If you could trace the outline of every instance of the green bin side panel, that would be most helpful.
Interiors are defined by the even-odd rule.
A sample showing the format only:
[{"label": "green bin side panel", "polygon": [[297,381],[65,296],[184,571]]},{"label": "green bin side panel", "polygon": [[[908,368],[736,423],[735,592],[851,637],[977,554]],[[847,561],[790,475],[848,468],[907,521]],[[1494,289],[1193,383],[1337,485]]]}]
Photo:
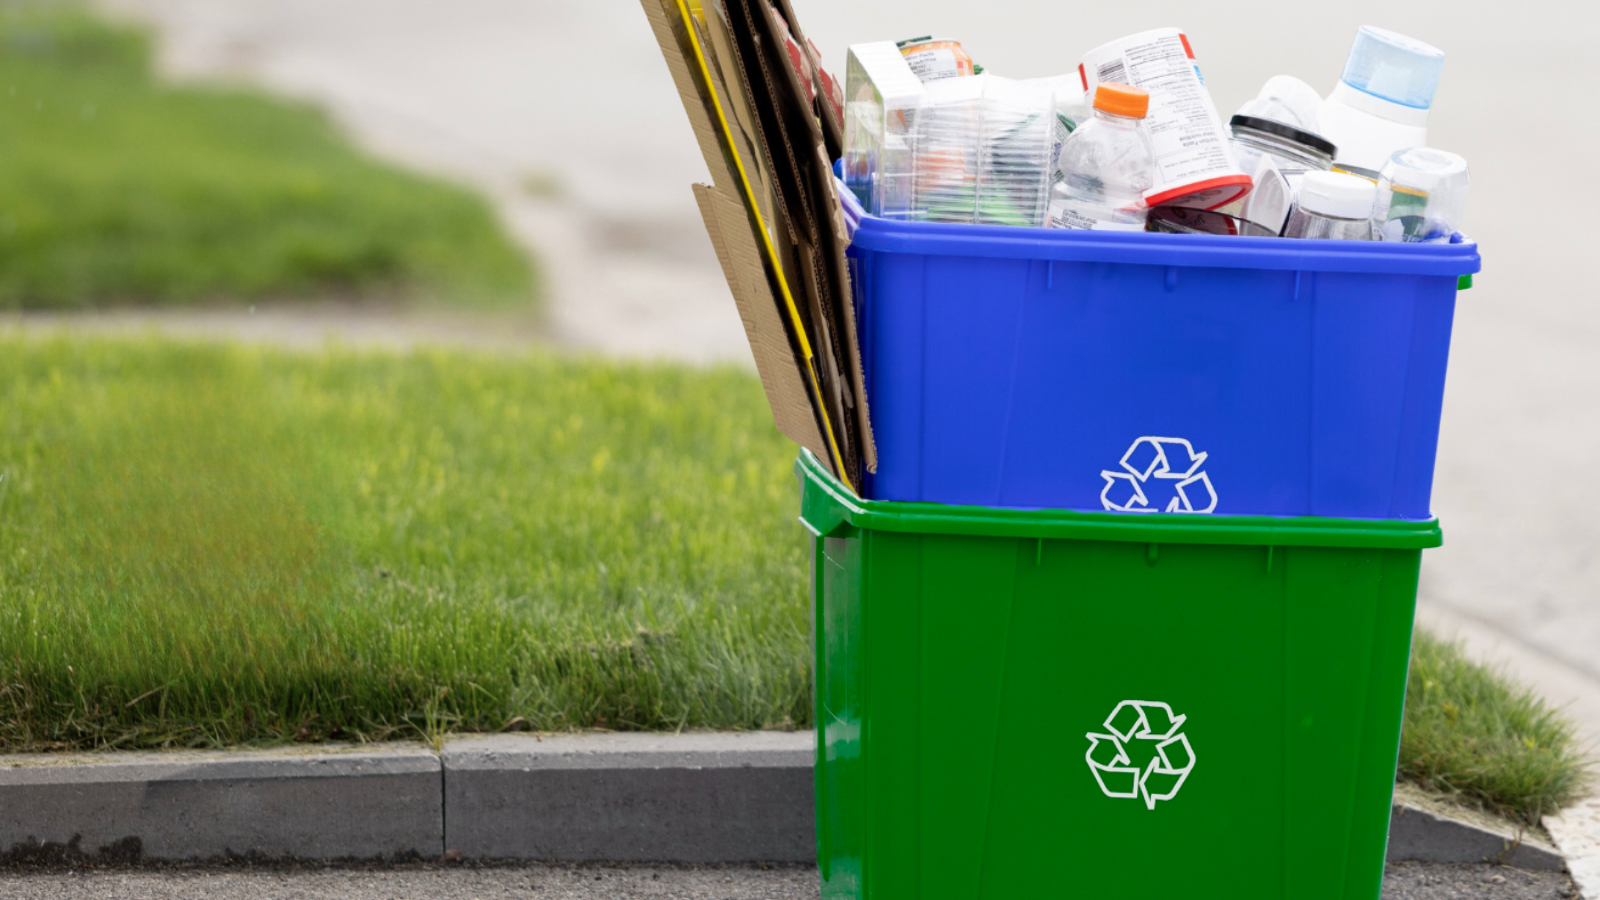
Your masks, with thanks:
[{"label": "green bin side panel", "polygon": [[[819,841],[824,898],[1010,900],[1016,897],[1074,895],[1376,900],[1379,896],[1421,550],[1191,544],[900,533],[841,526],[817,542]],[[1195,763],[1171,800],[1107,797],[1087,763],[1090,739],[1122,701],[1163,701],[1179,716]],[[1125,751],[1142,767],[1153,754],[1150,743],[1134,737]]]}]

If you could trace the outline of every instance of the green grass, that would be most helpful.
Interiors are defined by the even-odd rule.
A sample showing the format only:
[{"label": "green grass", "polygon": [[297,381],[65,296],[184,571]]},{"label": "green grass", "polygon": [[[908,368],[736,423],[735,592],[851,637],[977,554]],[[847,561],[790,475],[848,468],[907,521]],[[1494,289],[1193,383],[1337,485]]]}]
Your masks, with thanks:
[{"label": "green grass", "polygon": [[377,163],[356,152],[323,115],[308,107],[241,90],[168,86],[151,75],[149,40],[136,30],[107,24],[67,5],[0,4],[0,308],[94,308],[117,304],[176,304],[326,296],[438,301],[476,305],[528,304],[535,295],[529,262],[504,236],[486,202],[465,190]]},{"label": "green grass", "polygon": [[1581,798],[1590,780],[1584,752],[1571,722],[1535,694],[1496,669],[1471,660],[1459,644],[1419,631],[1414,643],[1400,756],[1400,777],[1463,802],[1530,823],[1537,823],[1541,816]]},{"label": "green grass", "polygon": [[[210,746],[337,738],[436,737],[446,730],[810,727],[806,547],[796,516],[793,445],[775,433],[758,380],[743,371],[600,363],[539,354],[502,358],[433,351],[404,355],[329,350],[313,354],[156,340],[0,339],[0,748],[19,749]],[[1456,646],[1420,633],[1414,653],[1399,776],[1526,821],[1578,796],[1585,772],[1570,723],[1499,673],[1469,661]]]},{"label": "green grass", "polygon": [[794,447],[774,431],[759,382],[743,371],[619,365],[538,355],[516,358],[280,351],[146,341],[0,341],[0,746],[15,748],[180,747],[298,739],[414,737],[447,729],[639,729],[804,727],[810,724],[804,533],[795,522]]}]

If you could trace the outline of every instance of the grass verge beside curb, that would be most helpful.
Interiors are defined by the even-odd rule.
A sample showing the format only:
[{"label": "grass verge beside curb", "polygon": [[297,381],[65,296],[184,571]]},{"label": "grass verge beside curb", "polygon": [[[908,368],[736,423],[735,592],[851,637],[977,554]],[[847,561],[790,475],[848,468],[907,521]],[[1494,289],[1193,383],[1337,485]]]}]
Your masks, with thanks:
[{"label": "grass verge beside curb", "polygon": [[0,746],[15,749],[207,747],[251,742],[432,736],[452,730],[612,728],[640,730],[794,728],[810,724],[803,533],[794,521],[793,445],[774,432],[759,381],[742,370],[618,364],[540,354],[498,357],[427,351],[403,355],[335,350],[307,353],[153,340],[0,340],[0,609]]},{"label": "grass verge beside curb", "polygon": [[[806,543],[795,518],[794,445],[775,432],[758,379],[744,370],[613,363],[548,355],[486,356],[444,351],[294,353],[266,348],[144,339],[0,338],[0,749],[21,750],[168,748],[419,737],[436,743],[447,732],[811,728]],[[1527,823],[1578,797],[1586,780],[1582,749],[1563,716],[1495,670],[1468,660],[1458,646],[1419,632],[1414,651],[1399,771],[1403,780]]]}]

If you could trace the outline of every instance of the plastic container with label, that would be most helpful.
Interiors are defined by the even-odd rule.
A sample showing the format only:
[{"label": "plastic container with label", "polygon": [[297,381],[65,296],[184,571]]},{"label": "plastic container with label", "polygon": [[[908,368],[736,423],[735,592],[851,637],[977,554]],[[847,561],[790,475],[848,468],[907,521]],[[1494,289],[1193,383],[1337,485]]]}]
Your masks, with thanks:
[{"label": "plastic container with label", "polygon": [[1318,133],[1338,146],[1337,163],[1372,179],[1395,151],[1427,145],[1427,119],[1445,62],[1443,52],[1423,42],[1377,27],[1360,27],[1342,77],[1320,109]]},{"label": "plastic container with label", "polygon": [[1368,241],[1376,240],[1372,219],[1377,197],[1377,186],[1364,178],[1337,172],[1309,172],[1303,176],[1298,197],[1298,205],[1284,234],[1287,238]]},{"label": "plastic container with label", "polygon": [[1171,204],[1215,209],[1243,197],[1252,187],[1250,176],[1239,170],[1228,148],[1229,137],[1206,87],[1187,36],[1177,28],[1163,28],[1136,34],[1101,46],[1086,54],[1078,70],[1086,93],[1103,82],[1128,84],[1143,88],[1152,94],[1147,124],[1155,156],[1155,185],[1146,195],[1147,206]]}]

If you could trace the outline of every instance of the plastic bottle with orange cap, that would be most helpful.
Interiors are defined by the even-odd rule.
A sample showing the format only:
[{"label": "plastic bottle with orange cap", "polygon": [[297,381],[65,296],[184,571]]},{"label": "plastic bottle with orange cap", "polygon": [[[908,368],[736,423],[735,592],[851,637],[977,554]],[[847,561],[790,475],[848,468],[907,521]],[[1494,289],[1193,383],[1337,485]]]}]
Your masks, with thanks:
[{"label": "plastic bottle with orange cap", "polygon": [[1154,181],[1154,158],[1150,139],[1143,124],[1151,102],[1148,90],[1124,84],[1102,83],[1096,87],[1093,103],[1093,118],[1076,129],[1064,142],[1057,161],[1062,177],[1053,188],[1048,217],[1048,227],[1063,229],[1144,231],[1146,216],[1144,196]]}]

